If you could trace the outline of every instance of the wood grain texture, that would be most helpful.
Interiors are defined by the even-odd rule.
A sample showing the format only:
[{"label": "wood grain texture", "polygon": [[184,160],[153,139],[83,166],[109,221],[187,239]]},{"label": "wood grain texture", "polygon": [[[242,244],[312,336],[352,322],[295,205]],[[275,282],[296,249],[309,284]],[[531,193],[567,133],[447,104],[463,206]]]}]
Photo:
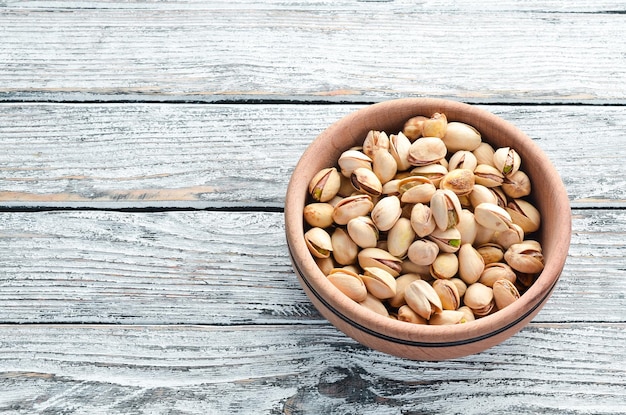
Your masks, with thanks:
[{"label": "wood grain texture", "polygon": [[[0,322],[33,323],[220,324],[294,324],[321,319],[301,289],[290,264],[285,240],[282,214],[243,212],[176,212],[154,213],[82,212],[37,212],[33,213],[0,213],[0,310]],[[577,210],[574,217],[571,249],[561,278],[553,295],[535,320],[539,322],[626,322],[626,259],[623,254],[623,242],[626,237],[626,212],[622,210]]]},{"label": "wood grain texture", "polygon": [[91,414],[109,413],[196,414],[240,413],[252,409],[255,414],[394,413],[483,414],[488,413],[544,414],[621,414],[626,397],[626,358],[622,346],[626,341],[626,326],[622,324],[598,325],[575,324],[565,325],[533,324],[502,344],[477,355],[435,363],[407,361],[365,349],[327,325],[289,326],[240,326],[227,328],[208,326],[58,326],[36,325],[0,326],[0,411],[9,414],[51,413]]},{"label": "wood grain texture", "polygon": [[214,99],[218,97],[273,97],[293,99],[300,97],[343,97],[349,99],[368,97],[433,96],[483,100],[594,102],[625,102],[626,84],[615,81],[626,77],[626,44],[621,41],[626,23],[623,4],[618,1],[597,2],[575,1],[564,4],[557,2],[486,2],[480,5],[461,5],[453,1],[418,2],[404,0],[389,2],[285,2],[220,1],[214,2],[5,2],[0,10],[0,57],[0,100],[113,100]]},{"label": "wood grain texture", "polygon": [[[222,105],[144,104],[0,104],[0,164],[0,205],[31,204],[37,205],[77,203],[81,206],[98,206],[113,202],[137,206],[157,205],[163,207],[200,202],[282,207],[289,177],[302,153],[311,141],[330,124],[362,106],[348,105]],[[572,202],[622,202],[626,200],[626,180],[619,170],[626,161],[626,116],[622,107],[576,106],[487,106],[482,107],[513,123],[537,142],[554,164],[561,176]]]}]

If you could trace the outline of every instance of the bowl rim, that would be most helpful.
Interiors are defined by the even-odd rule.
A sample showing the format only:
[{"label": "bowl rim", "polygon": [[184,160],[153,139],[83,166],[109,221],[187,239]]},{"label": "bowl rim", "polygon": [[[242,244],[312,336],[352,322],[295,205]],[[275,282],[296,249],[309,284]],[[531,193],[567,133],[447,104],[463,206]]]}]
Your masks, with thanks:
[{"label": "bowl rim", "polygon": [[[400,98],[381,102],[363,107],[342,117],[319,134],[305,150],[292,173],[285,199],[285,229],[288,248],[293,267],[308,291],[332,313],[354,328],[377,338],[406,346],[427,347],[446,347],[478,342],[511,330],[525,320],[533,317],[552,294],[564,266],[568,252],[571,235],[571,213],[568,196],[558,173],[551,162],[535,142],[511,123],[477,106],[455,101],[437,98]],[[561,243],[543,247],[546,260],[544,269],[530,288],[512,305],[487,316],[461,325],[441,326],[418,325],[394,320],[380,315],[351,300],[332,285],[318,267],[304,243],[304,223],[302,211],[307,199],[306,187],[301,184],[310,180],[310,175],[304,175],[309,163],[319,157],[319,152],[330,146],[333,152],[338,153],[348,148],[344,136],[365,138],[363,130],[356,127],[360,123],[367,125],[367,129],[378,129],[393,133],[377,126],[390,124],[390,118],[406,120],[414,115],[429,115],[435,112],[444,112],[450,121],[461,121],[470,124],[480,132],[496,130],[506,132],[505,138],[514,148],[522,150],[522,163],[532,165],[535,176],[539,174],[547,187],[551,189],[550,201],[538,201],[543,208],[539,207],[544,222],[544,211],[548,205],[560,212],[548,228],[558,230]],[[542,224],[541,239],[546,240],[546,226]],[[524,171],[531,176],[530,171]]]}]

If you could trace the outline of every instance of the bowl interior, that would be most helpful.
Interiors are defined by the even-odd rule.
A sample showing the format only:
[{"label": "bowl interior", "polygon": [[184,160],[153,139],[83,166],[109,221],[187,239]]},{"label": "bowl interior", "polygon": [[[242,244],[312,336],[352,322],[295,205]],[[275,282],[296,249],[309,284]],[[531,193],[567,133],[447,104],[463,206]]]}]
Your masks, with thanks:
[{"label": "bowl interior", "polygon": [[[285,218],[287,240],[294,268],[306,286],[307,294],[323,305],[321,312],[328,318],[331,312],[333,320],[345,322],[356,330],[364,330],[371,334],[402,343],[420,346],[467,343],[491,336],[496,332],[517,331],[536,314],[550,295],[565,263],[571,234],[571,216],[568,197],[558,173],[540,148],[526,135],[511,124],[480,108],[459,102],[437,99],[407,98],[371,105],[346,116],[322,132],[305,151],[293,172],[286,195]],[[353,146],[361,145],[368,131],[373,129],[394,133],[401,130],[405,121],[416,115],[430,116],[436,112],[443,112],[450,121],[459,121],[472,125],[481,133],[483,140],[495,147],[511,146],[521,155],[522,169],[530,177],[533,188],[531,201],[541,213],[542,224],[537,238],[542,244],[545,262],[545,268],[532,286],[512,305],[491,315],[466,324],[450,326],[423,326],[393,320],[379,315],[348,299],[330,283],[316,265],[304,242],[304,225],[302,212],[307,199],[308,183],[316,172],[323,168],[336,165],[340,153]]]}]

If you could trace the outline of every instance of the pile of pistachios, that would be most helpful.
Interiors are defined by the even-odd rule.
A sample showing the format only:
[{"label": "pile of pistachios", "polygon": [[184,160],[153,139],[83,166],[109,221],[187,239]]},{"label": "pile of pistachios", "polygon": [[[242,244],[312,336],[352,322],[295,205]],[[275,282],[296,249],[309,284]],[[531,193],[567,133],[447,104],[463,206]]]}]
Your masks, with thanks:
[{"label": "pile of pistachios", "polygon": [[544,267],[543,249],[534,236],[540,227],[540,213],[531,202],[531,182],[521,168],[521,158],[513,147],[494,148],[482,140],[480,132],[469,124],[448,120],[444,113],[436,113],[429,116],[417,116],[407,120],[402,130],[395,134],[370,130],[360,147],[351,148],[342,153],[336,165],[323,169],[309,183],[309,199],[304,209],[306,243],[320,269],[333,285],[351,299],[384,316],[418,324],[457,324],[472,321],[503,309],[515,301],[530,287]]}]

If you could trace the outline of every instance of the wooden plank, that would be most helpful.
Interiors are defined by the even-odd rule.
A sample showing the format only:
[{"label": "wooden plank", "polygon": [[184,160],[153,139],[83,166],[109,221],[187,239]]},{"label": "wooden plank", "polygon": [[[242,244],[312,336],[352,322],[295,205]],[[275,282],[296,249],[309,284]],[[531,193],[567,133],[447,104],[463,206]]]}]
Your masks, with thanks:
[{"label": "wooden plank", "polygon": [[561,325],[533,324],[505,342],[480,354],[442,362],[416,362],[396,358],[364,348],[327,325],[309,326],[241,326],[228,328],[207,326],[76,326],[0,325],[0,410],[4,413],[184,413],[188,414],[231,413],[299,414],[310,413],[446,413],[483,414],[488,407],[490,413],[574,413],[621,414],[626,397],[626,356],[623,352],[626,335],[625,324],[594,325],[580,324]]},{"label": "wooden plank", "polygon": [[[282,214],[257,212],[176,212],[152,213],[87,212],[47,212],[27,213],[12,212],[0,214],[0,322],[23,323],[115,323],[142,324],[242,324],[305,323],[322,320],[303,292],[292,270],[284,237]],[[626,237],[626,210],[577,210],[574,217],[571,249],[561,278],[552,297],[535,320],[539,322],[626,322],[626,258],[623,254],[623,242]]]},{"label": "wooden plank", "polygon": [[417,2],[406,0],[391,2],[253,2],[249,1],[185,2],[39,2],[8,2],[0,11],[0,57],[0,100],[21,100],[212,100],[236,96],[242,98],[342,97],[346,99],[383,98],[412,95],[523,102],[625,102],[626,84],[615,81],[626,77],[626,44],[615,40],[623,38],[626,21],[623,4],[618,1],[594,2],[495,2],[461,5],[453,1]]},{"label": "wooden plank", "polygon": [[[207,204],[241,204],[282,207],[290,174],[307,145],[328,125],[362,106],[352,105],[196,105],[176,104],[0,104],[0,206],[39,206],[100,207],[116,203],[126,207],[203,207]],[[621,107],[571,106],[488,106],[482,107],[513,123],[532,137],[551,159],[560,173],[573,203],[599,204],[626,201],[626,180],[619,170],[626,162],[625,136],[626,114]]]}]

